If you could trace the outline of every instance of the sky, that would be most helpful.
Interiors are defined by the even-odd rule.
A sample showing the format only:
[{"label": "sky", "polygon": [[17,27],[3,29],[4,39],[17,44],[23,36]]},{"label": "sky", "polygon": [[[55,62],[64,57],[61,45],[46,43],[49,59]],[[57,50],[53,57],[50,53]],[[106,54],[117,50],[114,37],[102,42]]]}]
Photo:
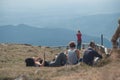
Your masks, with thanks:
[{"label": "sky", "polygon": [[[24,22],[31,18],[35,18],[39,16],[44,17],[55,16],[59,16],[76,15],[87,15],[96,14],[113,13],[120,12],[120,0],[0,0],[0,25],[11,24],[19,24]],[[38,25],[34,23],[33,25]],[[29,20],[27,23],[29,24]]]}]

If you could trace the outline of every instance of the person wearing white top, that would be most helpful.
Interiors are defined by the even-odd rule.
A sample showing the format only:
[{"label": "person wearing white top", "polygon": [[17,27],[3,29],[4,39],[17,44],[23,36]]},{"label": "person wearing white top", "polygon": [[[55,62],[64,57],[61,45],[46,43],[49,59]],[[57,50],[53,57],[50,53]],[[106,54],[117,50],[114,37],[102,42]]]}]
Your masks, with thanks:
[{"label": "person wearing white top", "polygon": [[71,41],[69,44],[69,48],[66,52],[67,58],[67,64],[73,65],[78,63],[80,58],[80,53],[78,49],[76,49],[76,45],[74,41]]}]

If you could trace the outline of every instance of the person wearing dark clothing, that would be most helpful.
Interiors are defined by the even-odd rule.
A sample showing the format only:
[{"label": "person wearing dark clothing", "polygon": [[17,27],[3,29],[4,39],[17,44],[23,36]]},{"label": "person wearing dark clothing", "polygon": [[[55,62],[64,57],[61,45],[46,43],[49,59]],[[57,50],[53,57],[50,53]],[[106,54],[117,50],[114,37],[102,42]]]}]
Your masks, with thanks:
[{"label": "person wearing dark clothing", "polygon": [[51,67],[55,67],[64,66],[66,64],[67,60],[66,55],[63,53],[59,53],[61,54],[58,54],[57,58],[53,61],[49,62],[49,66]]},{"label": "person wearing dark clothing", "polygon": [[95,43],[94,42],[90,42],[89,47],[87,50],[85,50],[83,57],[83,62],[91,66],[94,64],[94,58],[97,57],[101,59],[102,57],[98,52],[94,50],[95,46]]},{"label": "person wearing dark clothing", "polygon": [[64,66],[66,64],[67,60],[66,55],[63,53],[59,53],[58,56],[53,60],[55,61],[45,61],[41,58],[40,57],[34,58],[36,57],[30,58],[25,59],[26,65],[27,66],[31,66],[40,67],[44,66],[51,67],[55,67]]},{"label": "person wearing dark clothing", "polygon": [[26,58],[25,60],[26,66],[35,66],[35,63],[33,58]]}]

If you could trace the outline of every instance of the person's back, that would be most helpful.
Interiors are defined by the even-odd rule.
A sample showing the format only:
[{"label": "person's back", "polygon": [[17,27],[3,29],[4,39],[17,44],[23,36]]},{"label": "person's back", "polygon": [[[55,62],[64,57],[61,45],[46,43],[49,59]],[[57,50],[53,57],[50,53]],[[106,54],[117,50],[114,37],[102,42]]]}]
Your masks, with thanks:
[{"label": "person's back", "polygon": [[79,61],[78,60],[76,52],[76,49],[71,50],[73,49],[69,49],[68,52],[68,64],[75,64]]},{"label": "person's back", "polygon": [[81,38],[82,34],[81,33],[77,33],[76,35],[77,37],[77,41],[81,41],[82,39]]},{"label": "person's back", "polygon": [[79,50],[75,48],[76,46],[75,42],[73,41],[72,40],[69,44],[69,48],[66,52],[67,58],[67,63],[73,65],[73,64],[77,64],[79,60],[80,56]]},{"label": "person's back", "polygon": [[83,57],[83,62],[87,64],[92,66],[94,62],[94,58],[97,57],[101,58],[103,57],[99,54],[98,53],[98,52],[93,49],[95,46],[96,45],[92,42],[91,41],[90,46],[87,50],[85,50]]},{"label": "person's back", "polygon": [[102,56],[97,53],[97,52],[90,48],[88,48],[84,53],[83,58],[83,62],[84,62],[89,65],[93,65],[93,62],[95,57],[99,57],[102,58]]}]

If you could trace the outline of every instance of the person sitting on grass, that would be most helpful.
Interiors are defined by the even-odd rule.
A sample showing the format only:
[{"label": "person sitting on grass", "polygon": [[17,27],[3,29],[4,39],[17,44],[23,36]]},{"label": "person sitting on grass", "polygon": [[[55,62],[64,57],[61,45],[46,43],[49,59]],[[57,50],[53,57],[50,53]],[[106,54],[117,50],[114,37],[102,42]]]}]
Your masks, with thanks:
[{"label": "person sitting on grass", "polygon": [[[102,57],[95,49],[95,44],[92,40],[89,45],[89,48],[85,50],[84,54],[83,55],[83,62],[87,64],[88,65],[93,66],[95,62],[94,63],[95,58],[97,59],[101,59]],[[96,57],[97,57],[98,58],[96,58]],[[97,61],[98,60],[96,60],[96,61]]]},{"label": "person sitting on grass", "polygon": [[71,41],[69,44],[69,48],[65,53],[67,57],[67,64],[74,65],[78,63],[80,58],[80,53],[78,49],[76,49],[76,45],[74,41]]}]

